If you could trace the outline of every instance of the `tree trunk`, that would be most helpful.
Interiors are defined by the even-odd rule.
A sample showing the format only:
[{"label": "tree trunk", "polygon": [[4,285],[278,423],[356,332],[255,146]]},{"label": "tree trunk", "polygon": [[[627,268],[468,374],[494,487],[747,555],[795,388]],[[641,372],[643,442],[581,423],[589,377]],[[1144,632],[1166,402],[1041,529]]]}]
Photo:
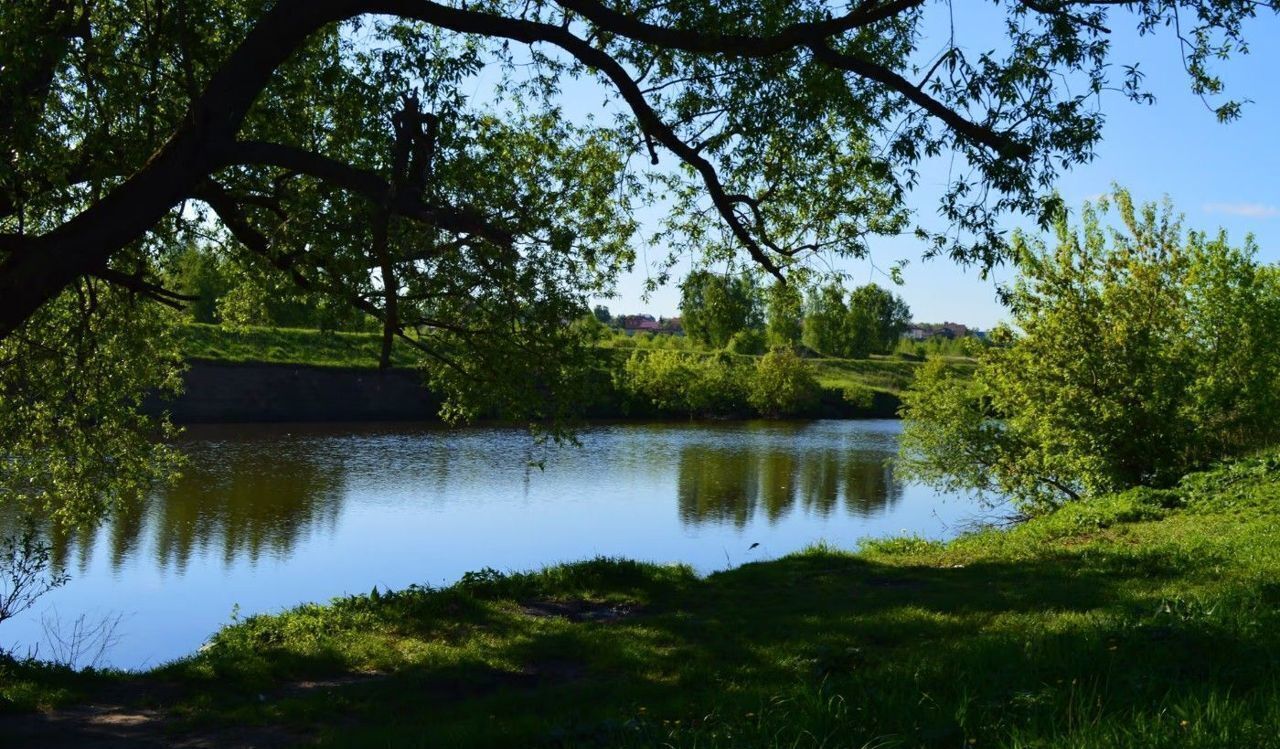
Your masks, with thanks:
[{"label": "tree trunk", "polygon": [[379,363],[379,370],[388,370],[392,363],[392,353],[395,337],[399,328],[398,298],[399,286],[388,245],[388,231],[389,217],[387,211],[380,211],[373,228],[373,246],[382,279],[384,300],[382,342]]}]

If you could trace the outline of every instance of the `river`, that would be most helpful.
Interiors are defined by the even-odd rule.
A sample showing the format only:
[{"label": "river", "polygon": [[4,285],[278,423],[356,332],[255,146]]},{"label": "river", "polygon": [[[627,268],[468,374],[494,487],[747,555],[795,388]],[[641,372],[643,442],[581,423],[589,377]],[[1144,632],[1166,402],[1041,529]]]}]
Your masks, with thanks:
[{"label": "river", "polygon": [[983,513],[971,499],[895,480],[887,461],[895,453],[901,424],[891,420],[847,421],[596,425],[582,432],[579,446],[537,446],[518,429],[385,425],[246,425],[189,429],[180,445],[190,458],[181,480],[124,510],[93,533],[53,539],[56,559],[72,577],[66,586],[44,597],[35,609],[0,626],[0,642],[24,654],[34,643],[50,654],[44,622],[120,617],[116,640],[101,665],[143,669],[191,653],[237,610],[241,616],[354,593],[418,584],[447,585],[471,569],[528,570],[563,561],[612,556],[690,565],[701,573],[784,555],[820,541],[853,549],[862,538],[909,534],[938,539],[953,536]]}]

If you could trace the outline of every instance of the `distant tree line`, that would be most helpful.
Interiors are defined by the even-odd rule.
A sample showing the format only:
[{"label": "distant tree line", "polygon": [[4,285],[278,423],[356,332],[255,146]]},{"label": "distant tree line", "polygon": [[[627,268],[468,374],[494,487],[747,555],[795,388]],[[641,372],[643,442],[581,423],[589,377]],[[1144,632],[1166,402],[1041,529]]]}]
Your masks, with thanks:
[{"label": "distant tree line", "polygon": [[838,279],[814,288],[806,296],[794,285],[773,284],[762,288],[751,275],[724,275],[702,270],[691,273],[681,285],[681,313],[685,333],[697,343],[712,349],[727,349],[736,353],[762,353],[769,348],[802,346],[825,356],[852,358],[891,353],[910,324],[910,309],[902,298],[872,283],[848,291]]},{"label": "distant tree line", "polygon": [[258,267],[220,252],[215,247],[190,242],[167,258],[160,274],[167,287],[192,299],[181,312],[190,322],[225,325],[230,327],[263,326],[351,331],[373,331],[379,326],[371,316],[320,292],[301,290],[276,269]]}]

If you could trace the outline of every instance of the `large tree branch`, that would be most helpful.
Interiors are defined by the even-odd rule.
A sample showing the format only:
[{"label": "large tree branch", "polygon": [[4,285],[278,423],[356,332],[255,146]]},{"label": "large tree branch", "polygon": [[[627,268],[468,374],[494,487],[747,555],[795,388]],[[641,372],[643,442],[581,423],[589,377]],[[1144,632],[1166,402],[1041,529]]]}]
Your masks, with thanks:
[{"label": "large tree branch", "polygon": [[266,12],[214,76],[169,141],[132,177],[63,225],[0,260],[0,338],[9,334],[39,307],[69,285],[76,277],[102,269],[114,253],[140,238],[193,189],[221,160],[221,150],[232,142],[249,109],[274,72],[307,39],[326,24],[347,18],[371,3],[354,0],[282,0]]},{"label": "large tree branch", "polygon": [[[8,160],[11,149],[20,145],[17,141],[18,132],[38,121],[46,103],[59,65],[62,61],[73,37],[87,35],[87,10],[82,14],[76,13],[69,0],[47,0],[27,21],[24,30],[31,40],[27,49],[20,45],[9,46],[10,53],[0,57],[5,79],[0,85],[7,104],[0,108],[0,141],[5,147],[2,157]],[[17,14],[30,11],[19,6],[7,11]]]},{"label": "large tree branch", "polygon": [[472,209],[427,203],[421,196],[410,191],[393,194],[390,183],[374,172],[358,168],[305,149],[289,145],[252,141],[237,141],[225,151],[224,165],[270,166],[309,176],[365,198],[379,206],[385,204],[395,214],[435,226],[443,230],[479,236],[501,247],[510,247],[514,241],[512,234]]},{"label": "large tree branch", "polygon": [[[295,285],[304,290],[319,290],[322,286],[304,274],[290,257],[275,252],[272,242],[267,235],[254,227],[239,205],[236,198],[223,186],[212,180],[205,180],[192,191],[191,197],[206,203],[214,212],[237,240],[248,250],[273,266],[289,275]],[[463,372],[457,363],[444,356],[407,331],[403,322],[398,322],[392,329],[398,338],[425,355]],[[346,302],[377,320],[385,322],[384,311],[361,295],[344,290],[328,289],[344,298]],[[416,321],[429,326],[457,331],[462,329],[442,322],[431,320]]]},{"label": "large tree branch", "polygon": [[923,4],[925,0],[893,0],[881,3],[870,0],[843,15],[823,20],[790,24],[769,35],[718,34],[713,32],[684,30],[647,23],[594,0],[555,0],[560,6],[581,16],[600,28],[614,34],[670,49],[678,49],[698,53],[756,57],[770,56],[819,41],[890,18]]},{"label": "large tree branch", "polygon": [[[1110,34],[1112,30],[1101,24],[1093,21],[1081,15],[1069,12],[1065,8],[1073,3],[1056,3],[1051,0],[1044,2],[1037,0],[1019,0],[1020,4],[1029,9],[1041,14],[1057,17],[1092,29],[1101,33]],[[1105,4],[1115,4],[1113,3],[1101,3]]]},{"label": "large tree branch", "polygon": [[998,132],[969,120],[942,102],[928,95],[925,91],[894,71],[849,54],[841,53],[825,43],[816,43],[810,47],[816,59],[834,68],[849,71],[859,76],[885,85],[943,122],[953,130],[972,142],[989,147],[1004,157],[1027,158],[1032,152],[1030,145],[1019,141],[1010,134]]},{"label": "large tree branch", "polygon": [[903,0],[881,4],[865,4],[849,14],[824,22],[794,24],[771,36],[721,35],[663,27],[643,22],[604,6],[593,0],[558,0],[560,5],[580,14],[604,30],[638,41],[669,49],[678,49],[694,53],[717,54],[753,58],[767,57],[795,48],[808,48],[818,61],[883,85],[896,92],[974,142],[989,147],[1006,156],[1026,157],[1031,150],[1009,136],[978,125],[929,95],[898,73],[855,56],[839,52],[832,46],[831,38],[843,32],[899,14],[923,3]]},{"label": "large tree branch", "polygon": [[638,84],[618,61],[563,27],[467,11],[460,11],[417,0],[382,0],[389,13],[420,20],[463,33],[480,33],[530,44],[544,42],[558,47],[585,65],[598,70],[615,86],[646,134],[659,142],[698,172],[718,212],[755,261],[768,271],[781,278],[779,267],[739,218],[714,166],[694,148],[682,140],[648,103]]},{"label": "large tree branch", "polygon": [[[646,134],[661,143],[699,173],[714,205],[733,233],[757,262],[777,274],[777,265],[737,215],[713,165],[677,136],[645,99],[635,80],[617,60],[563,27],[441,5],[427,0],[279,0],[267,10],[209,82],[171,138],[140,170],[101,199],[63,225],[0,258],[0,339],[10,333],[41,305],[70,284],[76,277],[103,269],[112,254],[140,238],[225,162],[249,109],[278,67],[311,36],[328,24],[365,14],[393,15],[461,33],[557,46],[586,66],[597,69],[616,86]],[[916,1],[867,4],[833,21],[790,27],[780,42],[754,38],[751,44],[777,49],[780,44],[800,45],[805,35],[832,34],[915,7]],[[687,34],[641,24],[619,30],[638,41],[694,51],[745,54],[743,39]],[[882,81],[923,107],[930,100],[899,77]],[[578,13],[594,13],[603,29],[619,20],[601,15],[601,5],[565,0],[578,6]],[[825,43],[808,45],[861,76],[851,59],[829,50]],[[964,122],[956,113],[943,120],[954,127]],[[983,135],[977,125],[968,125],[972,138]],[[925,107],[942,117],[943,104]]]},{"label": "large tree branch", "polygon": [[95,272],[91,275],[111,284],[134,292],[157,302],[175,309],[184,309],[184,303],[198,301],[198,296],[181,294],[147,281],[140,275],[131,275],[110,268],[106,268]]}]

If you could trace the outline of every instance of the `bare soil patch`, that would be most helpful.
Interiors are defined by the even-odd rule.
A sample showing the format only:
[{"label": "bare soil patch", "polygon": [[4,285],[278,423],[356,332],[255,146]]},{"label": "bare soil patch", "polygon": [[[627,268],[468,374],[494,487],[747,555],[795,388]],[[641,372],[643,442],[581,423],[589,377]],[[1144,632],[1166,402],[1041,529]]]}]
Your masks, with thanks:
[{"label": "bare soil patch", "polygon": [[520,605],[522,612],[529,616],[548,618],[562,618],[574,622],[613,622],[632,617],[640,612],[641,606],[628,603],[613,603],[582,600],[533,600]]}]

